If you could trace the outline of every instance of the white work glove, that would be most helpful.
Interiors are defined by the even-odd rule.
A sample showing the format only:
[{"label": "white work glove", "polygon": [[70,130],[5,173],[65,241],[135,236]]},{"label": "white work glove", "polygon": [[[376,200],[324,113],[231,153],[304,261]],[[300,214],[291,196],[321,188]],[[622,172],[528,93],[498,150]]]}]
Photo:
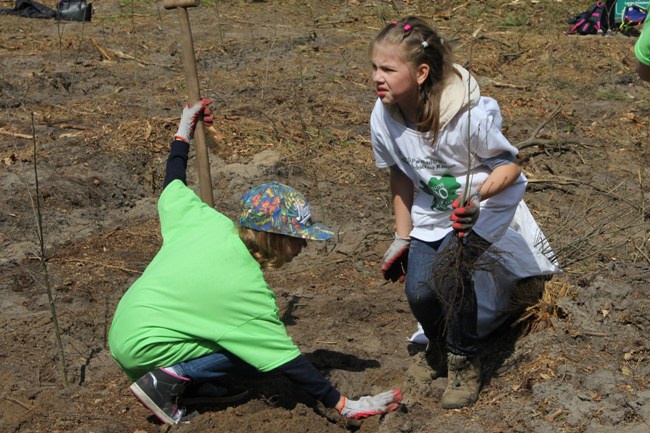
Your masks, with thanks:
[{"label": "white work glove", "polygon": [[358,419],[365,418],[370,416],[379,415],[394,411],[398,406],[402,399],[402,395],[400,389],[396,389],[372,396],[366,396],[362,397],[358,400],[350,400],[343,396],[344,404],[340,410],[340,414],[347,418],[354,419]]},{"label": "white work glove", "polygon": [[452,221],[452,228],[457,232],[459,237],[462,238],[466,236],[472,229],[472,228],[478,219],[480,212],[480,204],[481,198],[479,193],[475,191],[469,198],[463,207],[460,203],[461,199],[457,198],[452,204],[453,211],[450,216],[450,220]]},{"label": "white work glove", "polygon": [[197,122],[200,118],[202,120],[205,126],[212,126],[213,122],[212,113],[208,107],[208,105],[213,101],[210,99],[204,98],[190,106],[188,102],[183,110],[178,130],[174,137],[175,138],[189,143],[191,138],[193,138]]},{"label": "white work glove", "polygon": [[404,282],[406,276],[408,261],[408,253],[410,245],[410,239],[401,237],[395,232],[395,238],[383,257],[381,269],[386,280]]}]

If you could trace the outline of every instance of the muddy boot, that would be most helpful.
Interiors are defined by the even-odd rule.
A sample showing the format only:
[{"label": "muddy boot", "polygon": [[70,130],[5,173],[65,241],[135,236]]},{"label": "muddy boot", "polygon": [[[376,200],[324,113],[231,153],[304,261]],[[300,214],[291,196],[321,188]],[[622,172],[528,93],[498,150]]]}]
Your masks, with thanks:
[{"label": "muddy boot", "polygon": [[408,369],[408,373],[413,376],[424,381],[427,381],[435,379],[439,377],[444,377],[447,373],[447,364],[446,345],[444,341],[430,341],[427,345],[425,351],[416,355],[416,362]]},{"label": "muddy boot", "polygon": [[448,382],[447,387],[442,397],[441,402],[442,408],[449,409],[459,408],[471,405],[477,401],[480,385],[480,359],[478,356],[473,359],[469,359],[465,356],[448,353]]}]

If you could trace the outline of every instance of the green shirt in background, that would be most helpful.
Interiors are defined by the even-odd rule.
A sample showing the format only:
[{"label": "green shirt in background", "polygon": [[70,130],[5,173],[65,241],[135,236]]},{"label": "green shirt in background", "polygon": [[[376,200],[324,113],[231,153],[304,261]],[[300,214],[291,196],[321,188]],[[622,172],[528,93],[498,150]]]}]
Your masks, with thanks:
[{"label": "green shirt in background", "polygon": [[639,62],[650,67],[650,19],[646,19],[643,29],[642,33],[637,41],[635,45],[635,54]]},{"label": "green shirt in background", "polygon": [[109,335],[109,344],[112,355],[131,380],[135,380],[153,369],[172,366],[181,362],[197,358],[225,349],[263,372],[272,370],[298,357],[300,353],[279,318],[275,295],[265,281],[261,268],[240,239],[235,224],[228,218],[202,202],[196,194],[179,180],[175,180],[164,189],[158,204],[163,242],[162,247],[139,279],[135,281],[120,301],[115,313]]}]

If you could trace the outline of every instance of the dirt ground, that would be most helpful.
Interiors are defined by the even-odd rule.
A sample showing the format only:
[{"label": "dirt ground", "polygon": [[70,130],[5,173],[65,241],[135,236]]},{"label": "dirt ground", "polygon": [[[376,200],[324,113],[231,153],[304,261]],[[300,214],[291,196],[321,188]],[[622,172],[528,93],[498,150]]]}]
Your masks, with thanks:
[{"label": "dirt ground", "polygon": [[[129,392],[127,380],[109,355],[106,338],[115,306],[130,284],[139,276],[160,245],[156,209],[168,146],[186,99],[177,12],[164,10],[160,1],[95,1],[93,21],[82,23],[0,16],[0,167],[0,432],[309,432],[533,432],[650,432],[650,302],[649,201],[650,85],[636,78],[632,36],[566,36],[567,19],[586,9],[591,1],[511,0],[458,2],[446,1],[216,1],[190,11],[202,95],[213,98],[217,121],[208,138],[216,208],[235,218],[239,195],[256,183],[275,179],[299,188],[312,202],[317,219],[336,229],[335,240],[311,245],[284,269],[267,273],[290,336],[343,393],[355,397],[399,386],[405,402],[397,412],[352,424],[325,410],[281,376],[272,374],[249,384],[250,398],[234,406],[193,408],[188,420],[172,428],[159,424]],[[551,242],[565,272],[548,283],[542,299],[518,316],[524,322],[507,326],[485,342],[484,385],[478,404],[466,409],[445,411],[438,404],[447,380],[422,381],[408,370],[421,348],[406,341],[416,327],[400,284],[384,282],[378,267],[393,231],[386,172],[375,168],[369,141],[369,115],[375,99],[367,53],[369,41],[387,21],[412,13],[428,19],[453,45],[459,62],[476,74],[482,93],[500,101],[506,136],[521,148],[520,163],[530,181],[526,201]],[[64,385],[47,287],[52,293],[62,340],[68,385]],[[42,265],[35,209],[37,178],[47,266]],[[195,158],[190,159],[189,183],[199,190]]]}]

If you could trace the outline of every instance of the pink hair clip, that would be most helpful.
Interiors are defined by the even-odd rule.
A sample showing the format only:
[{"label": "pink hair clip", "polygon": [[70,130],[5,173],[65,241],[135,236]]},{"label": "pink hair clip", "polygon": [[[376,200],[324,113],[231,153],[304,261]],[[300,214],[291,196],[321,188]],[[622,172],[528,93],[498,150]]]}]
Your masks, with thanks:
[{"label": "pink hair clip", "polygon": [[410,31],[412,27],[410,26],[412,25],[406,24],[403,26],[403,30],[406,32]]}]

